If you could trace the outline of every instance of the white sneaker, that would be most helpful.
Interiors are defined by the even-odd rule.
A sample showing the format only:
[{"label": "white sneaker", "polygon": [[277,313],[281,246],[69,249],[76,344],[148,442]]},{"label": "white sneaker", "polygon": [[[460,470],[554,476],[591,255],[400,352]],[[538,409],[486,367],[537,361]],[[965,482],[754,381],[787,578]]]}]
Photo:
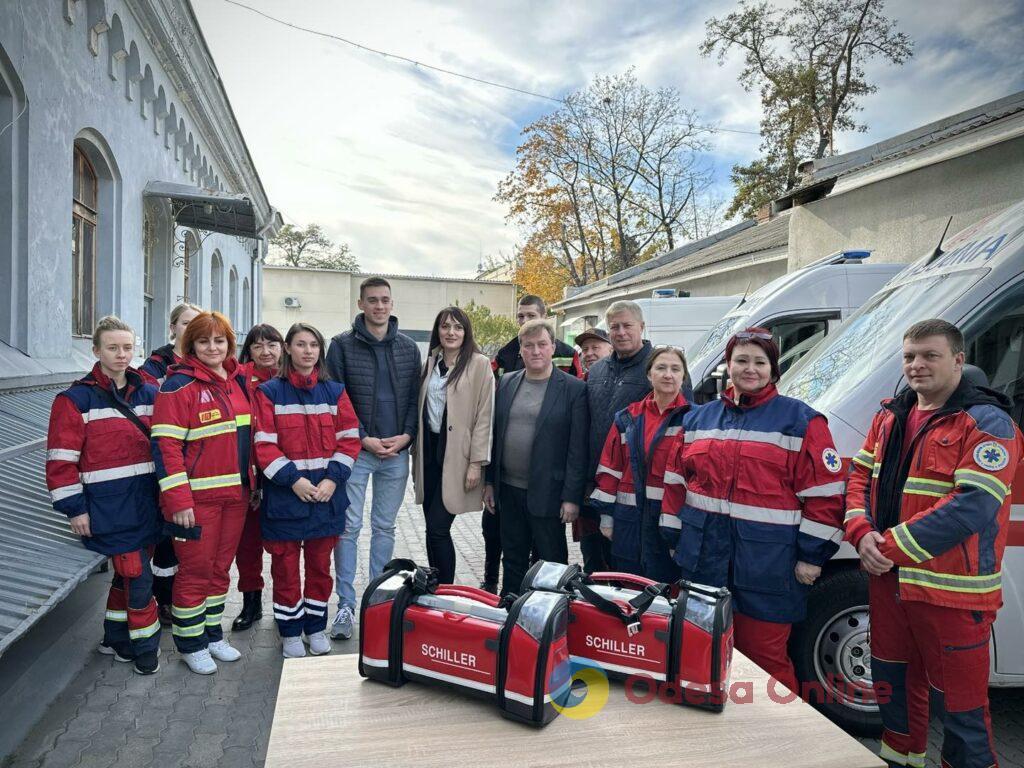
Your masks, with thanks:
[{"label": "white sneaker", "polygon": [[219,641],[209,643],[208,649],[213,658],[219,661],[228,662],[237,661],[241,656],[240,652],[223,639]]},{"label": "white sneaker", "polygon": [[341,639],[346,640],[351,638],[353,633],[354,615],[352,608],[343,605],[339,610],[333,621],[330,632],[331,639]]},{"label": "white sneaker", "polygon": [[217,667],[208,649],[203,649],[192,653],[186,653],[182,654],[182,658],[188,666],[192,672],[205,675],[212,674],[217,671]]},{"label": "white sneaker", "polygon": [[306,641],[309,645],[309,650],[312,655],[317,656],[330,653],[332,649],[331,644],[323,631],[319,631],[307,636]]},{"label": "white sneaker", "polygon": [[284,658],[300,658],[305,657],[306,653],[302,638],[298,636],[292,637],[282,637],[282,651]]},{"label": "white sneaker", "polygon": [[122,663],[127,663],[132,661],[131,657],[122,656],[114,647],[101,643],[98,647],[98,652],[104,655],[113,656],[115,661]]}]

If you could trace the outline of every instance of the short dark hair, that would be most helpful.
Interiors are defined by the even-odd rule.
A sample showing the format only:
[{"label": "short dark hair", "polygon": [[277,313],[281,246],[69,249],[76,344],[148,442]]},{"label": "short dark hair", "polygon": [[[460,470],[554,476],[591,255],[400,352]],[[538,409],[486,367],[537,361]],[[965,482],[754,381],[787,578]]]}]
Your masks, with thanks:
[{"label": "short dark hair", "polygon": [[390,293],[391,289],[391,285],[385,278],[377,276],[366,278],[360,285],[360,289],[359,298],[362,299],[366,289],[377,287],[387,287]]},{"label": "short dark hair", "polygon": [[[779,348],[770,330],[764,327],[750,327],[730,337],[726,347],[726,361],[730,363],[735,347],[745,343],[756,346],[762,350],[768,358],[771,369],[771,382],[777,382],[781,376],[779,361],[780,353]],[[765,335],[769,338],[759,338]],[[739,338],[742,333],[743,338]]]},{"label": "short dark hair", "polygon": [[283,347],[284,341],[279,331],[271,325],[264,323],[253,326],[248,333],[244,341],[239,358],[239,362],[244,363],[252,362],[251,348],[255,343],[263,341],[276,342]]},{"label": "short dark hair", "polygon": [[529,305],[538,307],[542,316],[547,314],[547,310],[546,305],[543,299],[536,295],[530,294],[526,294],[519,299],[517,306]]},{"label": "short dark hair", "polygon": [[917,341],[932,336],[946,336],[954,356],[964,351],[965,346],[963,334],[957,326],[944,320],[934,318],[920,321],[915,323],[908,328],[903,336],[903,340]]}]

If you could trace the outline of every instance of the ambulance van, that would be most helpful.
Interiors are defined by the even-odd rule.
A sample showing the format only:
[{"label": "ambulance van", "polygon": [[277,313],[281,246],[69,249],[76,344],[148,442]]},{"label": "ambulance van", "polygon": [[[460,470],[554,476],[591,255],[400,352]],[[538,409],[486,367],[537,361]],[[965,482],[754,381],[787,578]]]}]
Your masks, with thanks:
[{"label": "ambulance van", "polygon": [[[990,387],[1007,395],[1013,403],[1013,417],[1020,426],[1024,421],[1024,205],[1023,201],[965,229],[895,276],[835,332],[827,336],[784,376],[778,387],[783,394],[799,398],[827,417],[838,449],[846,462],[862,446],[872,418],[883,399],[893,397],[905,387],[901,356],[903,332],[914,322],[937,317],[958,325],[965,334],[966,362],[983,370]],[[847,730],[867,734],[879,731],[880,721],[872,696],[866,576],[859,568],[855,551],[845,542],[810,594],[807,619],[793,631],[790,649],[800,679],[835,695],[819,707]],[[1003,606],[994,625],[991,660],[991,686],[1020,686],[1024,681],[1024,464],[1013,486],[1013,506],[1007,547],[1002,564]]]},{"label": "ambulance van", "polygon": [[687,360],[696,401],[702,403],[715,399],[722,388],[726,342],[737,331],[753,326],[769,327],[780,347],[780,367],[784,372],[837,327],[892,277],[907,265],[871,263],[869,251],[848,250],[833,254],[796,271],[780,276],[741,301],[722,317],[692,351],[687,347]]}]

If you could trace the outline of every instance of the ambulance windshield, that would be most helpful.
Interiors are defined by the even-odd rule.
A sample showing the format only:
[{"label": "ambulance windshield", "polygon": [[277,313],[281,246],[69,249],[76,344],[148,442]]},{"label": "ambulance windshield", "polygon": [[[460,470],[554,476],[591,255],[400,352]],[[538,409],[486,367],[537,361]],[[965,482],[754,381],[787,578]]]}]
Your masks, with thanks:
[{"label": "ambulance windshield", "polygon": [[819,412],[830,413],[876,369],[901,349],[902,336],[907,327],[920,320],[940,316],[958,297],[969,289],[987,270],[983,269],[933,275],[879,292],[846,321],[837,332],[828,336],[792,368],[779,384],[780,393],[802,400]]}]

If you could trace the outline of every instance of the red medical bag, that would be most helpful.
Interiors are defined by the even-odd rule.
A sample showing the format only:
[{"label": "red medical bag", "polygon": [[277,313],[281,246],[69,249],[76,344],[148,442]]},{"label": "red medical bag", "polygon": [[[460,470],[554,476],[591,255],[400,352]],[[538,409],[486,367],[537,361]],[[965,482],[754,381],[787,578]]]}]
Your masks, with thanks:
[{"label": "red medical bag", "polygon": [[726,588],[712,588],[681,580],[677,585],[662,584],[636,575],[620,573],[583,574],[578,567],[539,561],[528,571],[521,586],[525,595],[536,589],[570,595],[568,638],[569,651],[572,662],[597,666],[613,677],[656,680],[655,685],[667,683],[668,698],[674,702],[721,712],[726,702],[733,643],[731,596]]},{"label": "red medical bag", "polygon": [[470,586],[437,585],[433,571],[417,567],[411,560],[393,560],[365,591],[361,602],[359,671],[362,676],[398,687],[410,680],[436,685],[448,685],[495,701],[505,717],[536,725],[544,725],[558,715],[557,705],[569,696],[570,668],[566,635],[569,602],[563,593],[534,591],[520,597],[501,598]]}]

